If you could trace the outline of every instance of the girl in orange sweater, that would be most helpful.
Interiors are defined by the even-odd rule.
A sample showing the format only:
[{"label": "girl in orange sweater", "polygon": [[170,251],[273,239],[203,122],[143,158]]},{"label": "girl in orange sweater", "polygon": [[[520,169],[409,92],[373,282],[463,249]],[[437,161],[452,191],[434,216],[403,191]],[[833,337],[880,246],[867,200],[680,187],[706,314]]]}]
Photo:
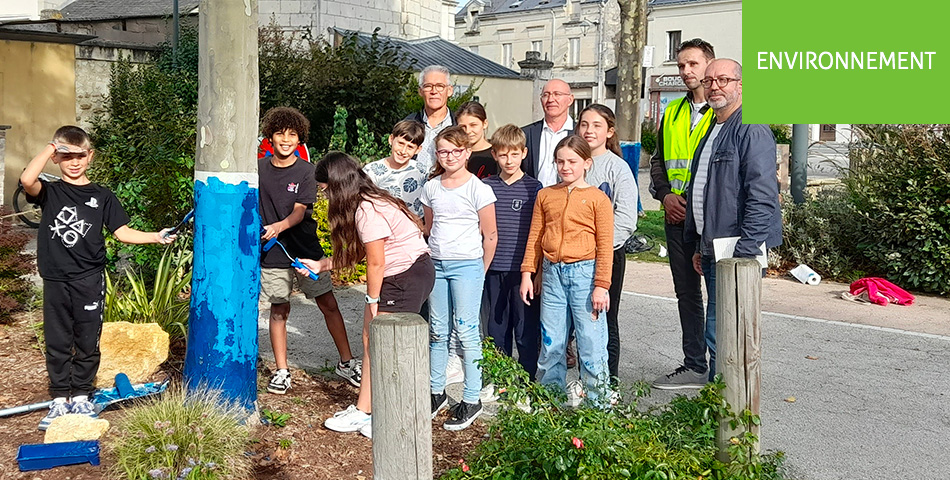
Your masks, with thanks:
[{"label": "girl in orange sweater", "polygon": [[576,334],[581,375],[589,401],[596,405],[604,405],[609,387],[609,374],[607,368],[607,327],[603,313],[608,307],[608,291],[611,281],[613,246],[613,212],[610,199],[600,190],[586,183],[585,174],[593,164],[590,146],[582,137],[571,135],[560,141],[555,150],[555,161],[561,183],[541,190],[537,197],[522,267],[521,297],[526,304],[534,299],[532,274],[536,272],[540,260],[542,273],[541,314],[542,343],[537,372],[540,384],[554,384],[564,390],[566,381],[566,344],[572,321]]}]

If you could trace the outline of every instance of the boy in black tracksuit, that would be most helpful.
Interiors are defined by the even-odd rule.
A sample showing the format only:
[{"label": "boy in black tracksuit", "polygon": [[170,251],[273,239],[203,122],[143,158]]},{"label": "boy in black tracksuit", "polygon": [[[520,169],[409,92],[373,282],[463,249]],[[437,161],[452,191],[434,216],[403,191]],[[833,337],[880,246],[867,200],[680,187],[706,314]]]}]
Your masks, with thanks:
[{"label": "boy in black tracksuit", "polygon": [[[39,430],[45,430],[54,419],[67,413],[74,413],[95,416],[94,406],[89,400],[99,365],[99,343],[104,305],[105,240],[102,231],[105,226],[122,242],[136,244],[157,243],[166,244],[174,241],[175,235],[165,236],[165,232],[143,232],[128,227],[129,218],[116,197],[109,189],[90,182],[85,173],[93,156],[90,137],[80,127],[64,126],[57,130],[52,141],[29,164],[20,177],[20,182],[31,201],[40,204],[43,212],[37,240],[37,260],[44,291],[43,317],[49,389],[53,402],[47,415],[40,423]],[[47,182],[37,178],[49,160],[58,165],[62,175],[61,182]]]}]

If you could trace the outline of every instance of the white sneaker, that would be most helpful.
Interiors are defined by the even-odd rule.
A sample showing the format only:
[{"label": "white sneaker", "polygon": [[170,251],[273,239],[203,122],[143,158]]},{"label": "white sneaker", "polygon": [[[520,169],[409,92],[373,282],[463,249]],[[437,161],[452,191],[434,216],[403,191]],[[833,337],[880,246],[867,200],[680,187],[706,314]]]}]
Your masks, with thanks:
[{"label": "white sneaker", "polygon": [[567,400],[566,405],[572,408],[578,407],[583,401],[586,396],[584,391],[582,382],[579,380],[575,380],[567,384],[566,388],[567,396]]},{"label": "white sneaker", "polygon": [[327,429],[339,432],[355,432],[360,431],[363,426],[370,424],[371,416],[361,411],[355,405],[351,405],[345,410],[335,413],[333,417],[327,419],[324,424]]},{"label": "white sneaker", "polygon": [[483,403],[496,402],[499,398],[496,391],[494,384],[488,384],[480,390],[480,399]]},{"label": "white sneaker", "polygon": [[368,438],[372,439],[372,424],[373,423],[369,422],[364,425],[364,426],[360,428],[359,433]]},{"label": "white sneaker", "polygon": [[464,380],[464,370],[461,357],[456,355],[450,354],[448,358],[446,372],[446,385],[457,383],[462,383]]},{"label": "white sneaker", "polygon": [[290,372],[286,369],[279,369],[273,374],[266,390],[271,393],[283,395],[291,388],[291,379]]}]

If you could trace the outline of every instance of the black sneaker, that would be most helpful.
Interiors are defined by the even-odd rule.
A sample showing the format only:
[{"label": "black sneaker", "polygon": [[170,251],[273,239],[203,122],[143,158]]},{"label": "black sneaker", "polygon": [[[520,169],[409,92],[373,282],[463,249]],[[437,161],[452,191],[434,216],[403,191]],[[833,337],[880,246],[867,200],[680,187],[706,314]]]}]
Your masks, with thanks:
[{"label": "black sneaker", "polygon": [[431,418],[434,419],[438,414],[442,410],[447,407],[448,403],[448,397],[444,392],[440,394],[431,394],[431,401],[432,413]]},{"label": "black sneaker", "polygon": [[482,412],[482,405],[480,400],[475,404],[471,404],[461,401],[455,408],[450,419],[445,422],[443,426],[445,430],[452,431],[459,431],[469,427]]}]

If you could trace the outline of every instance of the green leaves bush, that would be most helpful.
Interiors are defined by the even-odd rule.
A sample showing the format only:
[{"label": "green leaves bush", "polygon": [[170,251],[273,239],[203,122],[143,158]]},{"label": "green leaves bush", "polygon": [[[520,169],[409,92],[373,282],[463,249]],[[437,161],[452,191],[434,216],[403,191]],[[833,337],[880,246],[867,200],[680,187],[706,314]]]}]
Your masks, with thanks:
[{"label": "green leaves bush", "polygon": [[11,212],[5,208],[0,208],[0,324],[8,324],[13,321],[12,313],[27,309],[35,296],[33,284],[25,277],[35,271],[34,256],[23,253],[23,249],[30,239],[30,235],[14,227],[14,218],[6,218]]},{"label": "green leaves bush", "polygon": [[945,294],[950,293],[950,131],[945,126],[917,125],[855,125],[862,138],[850,151],[851,166],[844,179],[854,208],[864,224],[864,235],[858,238],[858,246],[868,263],[874,265],[896,284],[908,289]]},{"label": "green leaves bush", "polygon": [[[637,408],[637,400],[649,392],[645,384],[636,384],[632,402],[609,410],[583,407],[574,410],[561,408],[559,399],[550,395],[549,390],[527,381],[527,376],[514,360],[499,353],[487,342],[481,368],[504,394],[503,402],[507,404],[490,426],[489,439],[478,446],[473,453],[444,475],[444,479],[616,479],[625,478],[648,479],[782,479],[783,454],[779,453],[763,456],[752,453],[750,447],[754,437],[737,438],[729,452],[735,460],[726,464],[717,460],[715,440],[719,417],[741,422],[758,422],[758,418],[748,413],[738,416],[732,413],[721,394],[724,385],[720,382],[706,386],[697,397],[678,396],[668,404],[642,411]],[[514,407],[525,395],[531,399],[531,413]]]},{"label": "green leaves bush", "polygon": [[192,274],[191,270],[193,253],[183,246],[170,246],[165,248],[156,270],[154,278],[147,279],[141,274],[134,273],[131,268],[125,271],[125,279],[113,280],[111,274],[106,274],[106,287],[104,321],[126,321],[134,323],[157,323],[172,337],[186,337],[189,314],[189,300],[181,295],[190,289]]}]

